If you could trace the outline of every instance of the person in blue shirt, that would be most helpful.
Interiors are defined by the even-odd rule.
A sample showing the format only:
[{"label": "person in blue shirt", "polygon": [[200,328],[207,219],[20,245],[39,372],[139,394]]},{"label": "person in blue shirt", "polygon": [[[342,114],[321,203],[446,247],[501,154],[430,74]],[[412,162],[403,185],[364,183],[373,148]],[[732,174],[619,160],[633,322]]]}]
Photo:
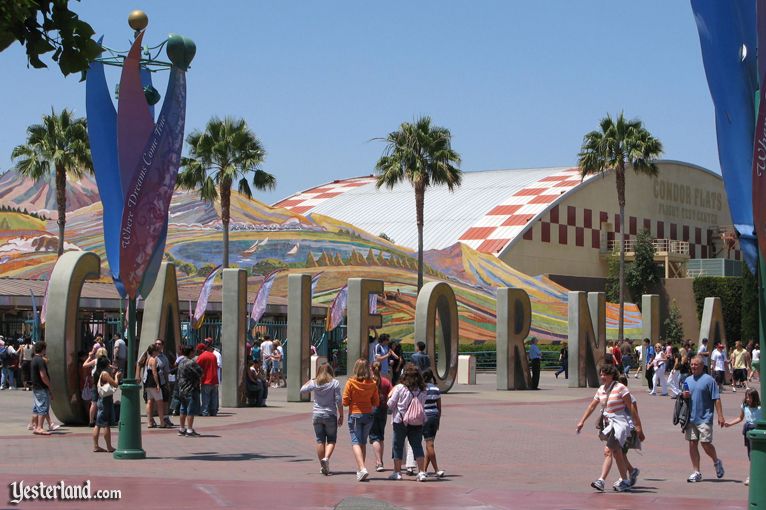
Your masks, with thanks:
[{"label": "person in blue shirt", "polygon": [[539,390],[539,385],[541,362],[542,354],[537,344],[538,341],[536,337],[531,337],[529,341],[530,344],[528,354],[530,364],[531,374],[532,374],[531,389],[535,390]]},{"label": "person in blue shirt", "polygon": [[704,362],[702,357],[698,355],[691,359],[691,374],[684,382],[684,388],[683,397],[689,399],[691,405],[689,421],[684,435],[689,444],[689,453],[694,470],[686,481],[692,483],[701,481],[699,443],[702,443],[702,447],[705,452],[713,461],[717,478],[721,478],[725,475],[722,461],[718,458],[716,450],[712,442],[713,436],[713,423],[714,413],[717,414],[719,426],[723,427],[726,422],[724,417],[717,382],[709,375],[704,373]]},{"label": "person in blue shirt", "polygon": [[423,373],[426,369],[430,368],[431,364],[430,357],[425,353],[426,345],[422,340],[416,343],[417,348],[417,352],[414,353],[411,358],[411,362]]},{"label": "person in blue shirt", "polygon": [[649,392],[653,390],[654,386],[653,382],[654,374],[654,366],[653,362],[656,355],[656,352],[649,338],[644,338],[643,342],[644,346],[645,377],[647,381]]}]

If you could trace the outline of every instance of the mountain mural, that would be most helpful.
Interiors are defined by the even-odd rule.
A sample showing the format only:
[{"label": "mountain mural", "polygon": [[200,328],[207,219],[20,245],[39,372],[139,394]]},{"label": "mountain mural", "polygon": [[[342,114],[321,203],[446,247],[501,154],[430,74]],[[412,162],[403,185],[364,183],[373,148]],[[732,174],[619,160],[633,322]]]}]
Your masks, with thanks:
[{"label": "mountain mural", "polygon": [[[330,304],[339,290],[351,276],[384,280],[385,291],[379,301],[379,312],[383,316],[385,332],[409,342],[413,340],[417,279],[417,254],[348,223],[317,214],[305,216],[249,199],[233,191],[231,203],[230,265],[248,270],[249,302],[253,299],[265,273],[280,268],[271,296],[287,297],[287,275],[294,273],[322,273],[314,297],[315,304]],[[547,279],[522,274],[495,257],[458,243],[443,250],[434,250],[424,253],[426,281],[444,280],[453,285],[458,303],[461,342],[478,343],[495,340],[495,292],[499,286],[522,288],[530,295],[533,313],[532,333],[546,341],[561,341],[567,336],[567,290]],[[218,205],[204,204],[195,192],[179,192],[172,198],[165,259],[175,263],[180,286],[198,288],[212,267],[220,264],[222,232]],[[48,279],[56,260],[55,219],[44,220],[20,213],[0,210],[0,277]],[[87,178],[73,185],[71,192],[83,205],[76,207],[68,214],[66,230],[66,250],[90,250],[102,257],[102,281],[109,282],[102,232],[102,207],[95,189]],[[44,189],[6,173],[1,177],[19,189],[1,188],[5,194],[0,205],[9,205],[7,196],[13,198],[12,207],[45,203],[31,191]],[[641,318],[637,308],[629,304],[626,310],[626,335],[640,335]],[[617,315],[616,305],[610,304],[606,314],[611,337],[615,335]]]}]

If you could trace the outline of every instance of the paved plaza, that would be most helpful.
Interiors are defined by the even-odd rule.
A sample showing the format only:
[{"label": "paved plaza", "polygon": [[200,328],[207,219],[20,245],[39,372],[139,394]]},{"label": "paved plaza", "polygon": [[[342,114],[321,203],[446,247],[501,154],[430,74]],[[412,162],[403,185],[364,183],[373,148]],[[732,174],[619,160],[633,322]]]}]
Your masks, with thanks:
[{"label": "paved plaza", "polygon": [[[98,508],[118,508],[132,503],[134,508],[271,508],[317,509],[321,508],[540,509],[675,508],[716,509],[747,508],[747,487],[742,484],[749,467],[739,427],[715,430],[714,441],[726,469],[725,477],[717,481],[711,462],[703,456],[703,482],[691,485],[685,481],[691,470],[686,442],[671,421],[673,400],[649,396],[636,378],[629,380],[636,394],[647,437],[642,454],[631,453],[631,460],[642,472],[633,494],[594,493],[588,484],[599,475],[603,447],[597,437],[593,415],[579,436],[574,427],[595,390],[567,388],[564,380],[547,371],[542,377],[541,391],[495,392],[494,374],[479,374],[477,386],[456,385],[443,399],[443,417],[436,443],[439,466],[447,472],[446,478],[419,483],[407,476],[401,483],[385,480],[390,473],[390,419],[386,439],[386,472],[374,473],[374,459],[368,456],[369,482],[357,483],[346,424],[339,431],[338,448],[331,461],[332,477],[321,476],[314,452],[310,403],[287,403],[285,389],[272,390],[267,408],[222,409],[220,417],[198,419],[194,426],[203,436],[196,438],[177,437],[175,430],[143,430],[144,461],[116,461],[107,453],[91,453],[90,429],[79,427],[65,428],[49,437],[34,436],[26,430],[31,408],[32,394],[21,391],[0,392],[0,434],[3,446],[0,461],[0,478],[5,488],[13,481],[80,484],[90,479],[94,490],[121,489],[120,502],[98,502]],[[95,508],[97,503],[41,501],[23,503],[15,508]],[[743,395],[728,391],[722,395],[726,418],[736,417]],[[4,494],[0,507],[11,506]],[[618,477],[615,465],[609,482]]]}]

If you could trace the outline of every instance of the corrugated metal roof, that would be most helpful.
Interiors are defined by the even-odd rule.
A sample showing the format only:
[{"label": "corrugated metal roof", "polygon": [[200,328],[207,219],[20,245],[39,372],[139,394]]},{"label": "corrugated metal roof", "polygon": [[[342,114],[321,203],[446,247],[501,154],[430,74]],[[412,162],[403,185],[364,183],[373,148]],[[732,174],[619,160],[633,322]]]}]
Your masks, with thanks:
[{"label": "corrugated metal roof", "polygon": [[[452,193],[444,186],[429,188],[425,196],[424,219],[424,249],[442,249],[455,243],[473,227],[490,226],[493,221],[501,220],[486,217],[496,206],[507,203],[522,203],[516,198],[526,190],[543,189],[535,183],[543,182],[546,190],[560,194],[572,189],[579,181],[577,170],[569,167],[463,172],[463,184]],[[355,186],[343,187],[344,181],[336,181],[294,195],[277,203],[282,206],[302,214],[319,213],[350,223],[373,234],[384,233],[398,244],[413,249],[417,249],[417,232],[414,193],[410,184],[406,182],[397,184],[392,191],[386,188],[376,189],[374,179],[368,178],[349,179]],[[493,240],[493,249],[485,250],[494,254],[523,229],[503,228],[505,244],[497,236],[463,241],[478,249],[484,241]],[[567,179],[567,187],[551,188],[560,185],[545,179],[558,175]],[[526,206],[533,215],[546,208],[544,204]],[[329,186],[342,189],[342,193],[322,195]],[[502,227],[499,223],[493,227]]]}]

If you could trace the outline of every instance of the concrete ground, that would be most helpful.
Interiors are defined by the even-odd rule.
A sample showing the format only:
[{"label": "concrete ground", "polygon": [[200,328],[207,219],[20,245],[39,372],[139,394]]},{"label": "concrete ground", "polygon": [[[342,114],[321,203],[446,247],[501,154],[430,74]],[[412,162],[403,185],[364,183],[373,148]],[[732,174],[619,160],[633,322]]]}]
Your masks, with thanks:
[{"label": "concrete ground", "polygon": [[[346,424],[339,431],[338,447],[331,461],[332,477],[321,476],[315,455],[309,403],[287,403],[285,389],[272,390],[267,408],[223,409],[218,417],[198,418],[195,427],[203,436],[196,438],[178,437],[174,430],[155,429],[142,431],[147,460],[116,461],[107,453],[92,453],[89,428],[64,428],[48,437],[35,436],[26,430],[32,403],[31,392],[0,391],[0,483],[9,490],[0,505],[10,505],[11,482],[80,484],[90,479],[93,489],[121,489],[120,502],[100,502],[99,509],[132,503],[137,508],[268,508],[272,509],[365,508],[462,508],[587,509],[664,507],[705,509],[747,508],[747,489],[742,482],[749,468],[740,428],[715,429],[715,444],[727,470],[723,479],[716,479],[711,461],[703,456],[703,483],[690,484],[685,481],[691,471],[687,443],[671,421],[673,400],[651,396],[631,377],[647,437],[643,451],[630,453],[632,461],[642,472],[634,493],[594,493],[589,484],[599,474],[603,447],[597,436],[593,416],[578,436],[574,427],[596,390],[566,388],[566,382],[547,372],[542,375],[541,391],[496,392],[494,374],[479,374],[477,386],[456,385],[444,398],[441,426],[436,442],[439,467],[447,472],[446,478],[420,483],[409,477],[400,482],[386,481],[391,469],[390,442],[386,443],[385,473],[375,473],[371,450],[368,456],[369,482],[357,483]],[[23,503],[15,508],[83,508],[83,501],[40,501]],[[737,416],[742,394],[723,393],[725,417]],[[615,466],[608,485],[618,477]],[[387,440],[392,439],[389,421]]]}]

